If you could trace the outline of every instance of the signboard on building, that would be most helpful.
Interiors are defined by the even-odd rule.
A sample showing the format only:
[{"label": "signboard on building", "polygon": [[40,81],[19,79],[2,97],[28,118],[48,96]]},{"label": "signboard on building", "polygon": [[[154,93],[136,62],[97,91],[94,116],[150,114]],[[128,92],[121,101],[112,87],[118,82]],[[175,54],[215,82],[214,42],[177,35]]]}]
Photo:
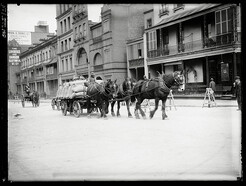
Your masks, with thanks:
[{"label": "signboard on building", "polygon": [[20,64],[20,60],[19,56],[21,52],[21,48],[19,47],[9,47],[8,50],[9,56],[8,54],[9,63],[14,66],[14,65],[18,65]]},{"label": "signboard on building", "polygon": [[33,44],[31,42],[31,32],[23,31],[8,31],[8,41],[10,41],[14,39],[20,44],[18,45],[29,45]]}]

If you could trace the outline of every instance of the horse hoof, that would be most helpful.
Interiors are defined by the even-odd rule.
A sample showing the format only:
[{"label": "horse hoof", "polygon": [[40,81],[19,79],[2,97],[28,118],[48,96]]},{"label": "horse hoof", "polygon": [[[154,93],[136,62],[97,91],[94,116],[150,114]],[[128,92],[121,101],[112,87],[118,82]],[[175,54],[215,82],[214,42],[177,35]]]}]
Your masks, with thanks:
[{"label": "horse hoof", "polygon": [[129,115],[128,118],[133,118],[132,115]]},{"label": "horse hoof", "polygon": [[118,113],[117,117],[121,117],[120,113],[119,115]]},{"label": "horse hoof", "polygon": [[115,113],[111,112],[111,115],[114,116],[115,116]]},{"label": "horse hoof", "polygon": [[143,116],[143,119],[146,120],[147,119],[146,116]]}]

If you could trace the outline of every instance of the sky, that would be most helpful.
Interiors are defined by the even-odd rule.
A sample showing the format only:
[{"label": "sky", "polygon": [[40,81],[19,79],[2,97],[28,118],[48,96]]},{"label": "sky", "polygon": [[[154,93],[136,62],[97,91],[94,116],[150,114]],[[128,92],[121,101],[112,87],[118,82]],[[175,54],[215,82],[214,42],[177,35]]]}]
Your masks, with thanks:
[{"label": "sky", "polygon": [[[8,4],[8,30],[21,31],[25,31],[34,32],[34,27],[37,25],[38,21],[46,21],[49,26],[49,32],[54,34],[56,29],[57,31],[56,14],[56,4],[20,4],[20,7],[16,4]],[[88,18],[94,22],[99,22],[99,19],[101,11],[102,4],[89,4],[88,7]]]}]

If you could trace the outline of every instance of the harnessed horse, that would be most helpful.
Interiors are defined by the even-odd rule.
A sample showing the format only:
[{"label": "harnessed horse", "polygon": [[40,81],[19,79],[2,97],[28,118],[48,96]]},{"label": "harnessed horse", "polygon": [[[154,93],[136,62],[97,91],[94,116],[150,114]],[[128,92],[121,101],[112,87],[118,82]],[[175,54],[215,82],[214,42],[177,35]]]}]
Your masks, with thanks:
[{"label": "harnessed horse", "polygon": [[119,112],[120,106],[120,102],[125,101],[126,103],[128,113],[128,117],[132,117],[132,115],[130,111],[130,103],[132,92],[133,85],[133,81],[131,79],[127,78],[126,78],[123,83],[116,87],[117,91],[117,95],[113,102],[112,100],[111,107],[111,115],[114,116],[115,116],[114,110],[114,106],[117,100],[117,116],[120,116],[120,110]]},{"label": "harnessed horse", "polygon": [[139,109],[143,118],[146,118],[144,111],[141,108],[141,103],[142,103],[144,99],[155,99],[155,106],[154,110],[150,111],[150,118],[154,118],[153,117],[158,107],[159,100],[162,100],[162,119],[164,120],[167,116],[165,110],[165,104],[170,91],[171,86],[175,85],[175,84],[179,86],[179,91],[183,91],[184,89],[184,78],[183,71],[176,71],[171,74],[165,75],[167,74],[163,74],[159,75],[159,77],[145,81],[141,80],[137,82],[133,89],[133,93],[131,99],[132,103],[133,102],[137,99],[137,101],[134,112],[137,119],[140,119],[138,112]]},{"label": "harnessed horse", "polygon": [[91,113],[93,108],[93,104],[95,104],[97,108],[99,108],[101,115],[101,117],[107,118],[106,114],[108,113],[109,100],[110,100],[115,97],[116,97],[116,93],[115,95],[116,90],[114,85],[116,84],[116,81],[113,81],[109,80],[105,83],[101,84],[95,83],[97,82],[90,83],[86,86],[88,86],[87,93],[88,98],[87,99],[87,113],[90,118],[90,113]]}]

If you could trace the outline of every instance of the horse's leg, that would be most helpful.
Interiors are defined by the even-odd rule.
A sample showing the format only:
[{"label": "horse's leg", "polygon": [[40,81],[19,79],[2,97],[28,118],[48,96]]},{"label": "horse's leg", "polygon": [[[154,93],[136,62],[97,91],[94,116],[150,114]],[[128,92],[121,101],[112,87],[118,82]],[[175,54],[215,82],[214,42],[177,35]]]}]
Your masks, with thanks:
[{"label": "horse's leg", "polygon": [[145,120],[146,118],[146,116],[144,112],[141,107],[141,103],[142,103],[144,99],[142,98],[140,98],[139,103],[139,108],[141,115]]},{"label": "horse's leg", "polygon": [[90,118],[92,116],[90,115],[92,110],[91,109],[91,103],[90,99],[87,99],[87,103],[86,101],[87,105],[87,117]]},{"label": "horse's leg", "polygon": [[114,110],[114,106],[116,101],[112,101],[111,106],[111,115],[114,116],[115,116]]},{"label": "horse's leg", "polygon": [[126,102],[127,109],[128,113],[128,117],[131,118],[132,118],[132,116],[130,110],[130,99],[127,99]]},{"label": "horse's leg", "polygon": [[138,112],[138,110],[140,106],[139,101],[140,103],[140,99],[138,98],[137,97],[137,102],[136,102],[134,114],[135,114],[136,119],[140,119]]},{"label": "horse's leg", "polygon": [[154,110],[150,111],[150,119],[153,118],[153,117],[155,113],[158,108],[159,100],[159,98],[156,98],[155,101],[155,106]]},{"label": "horse's leg", "polygon": [[108,114],[109,110],[108,112],[109,102],[110,101],[106,101],[105,106],[105,114]]},{"label": "horse's leg", "polygon": [[163,120],[168,117],[166,114],[165,110],[165,106],[167,98],[163,98],[165,99],[162,99],[162,120]]},{"label": "horse's leg", "polygon": [[106,114],[106,105],[107,105],[106,101],[103,101],[101,105],[101,117],[107,118],[105,117],[107,117]]},{"label": "horse's leg", "polygon": [[120,103],[122,102],[118,101],[117,102],[117,117],[120,117],[120,111],[119,113],[120,107]]}]

